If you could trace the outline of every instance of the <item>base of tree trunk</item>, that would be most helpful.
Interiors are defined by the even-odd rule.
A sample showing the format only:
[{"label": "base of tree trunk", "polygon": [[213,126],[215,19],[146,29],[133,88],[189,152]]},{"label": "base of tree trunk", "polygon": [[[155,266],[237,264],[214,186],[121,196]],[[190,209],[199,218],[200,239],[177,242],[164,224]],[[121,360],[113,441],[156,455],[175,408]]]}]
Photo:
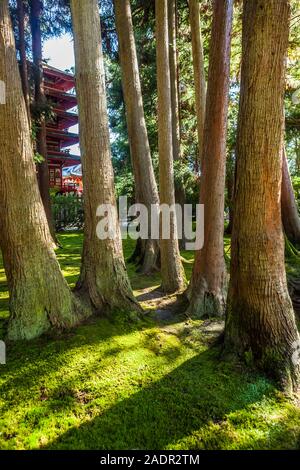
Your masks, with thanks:
[{"label": "base of tree trunk", "polygon": [[285,392],[290,393],[300,391],[300,341],[298,332],[294,329],[294,335],[292,334],[287,338],[285,329],[280,337],[280,331],[274,332],[268,322],[256,321],[256,327],[243,324],[242,318],[253,318],[254,312],[245,312],[246,307],[244,305],[243,312],[238,312],[235,306],[235,310],[234,317],[239,318],[240,323],[233,321],[229,310],[227,312],[224,348],[223,356],[234,354],[248,364],[256,367],[265,373],[271,378],[275,380],[279,388]]},{"label": "base of tree trunk", "polygon": [[152,274],[160,269],[160,252],[159,245],[158,241],[149,239],[150,240],[146,240],[138,239],[136,245],[134,252],[128,260],[128,262],[136,264],[137,268],[137,272],[146,275]]},{"label": "base of tree trunk", "polygon": [[194,318],[199,318],[222,317],[225,315],[226,301],[226,287],[214,292],[210,291],[204,287],[197,288],[197,289],[190,284],[190,285],[186,292],[186,296],[189,302],[189,305],[186,311],[186,313]]},{"label": "base of tree trunk", "polygon": [[133,311],[141,313],[142,309],[133,295],[127,275],[126,268],[122,260],[113,259],[113,265],[106,266],[106,270],[102,265],[97,271],[97,263],[91,264],[88,270],[89,263],[85,262],[78,282],[75,289],[76,294],[80,297],[83,302],[93,309],[94,313],[98,315],[110,315],[115,311]]},{"label": "base of tree trunk", "polygon": [[[67,283],[63,282],[59,285],[56,283],[51,284],[51,275],[49,272],[49,277],[35,279],[31,285],[23,281],[18,285],[14,285],[11,295],[10,308],[11,314],[8,325],[8,339],[13,341],[22,340],[30,340],[39,336],[50,330],[62,330],[74,327],[89,317],[92,312],[83,306],[77,298],[70,291]],[[45,285],[38,290],[35,284],[41,284],[43,281]]]},{"label": "base of tree trunk", "polygon": [[[186,288],[186,281],[184,272],[182,269],[182,271],[179,275],[175,277],[175,276],[169,278],[162,282],[160,289],[161,290],[167,295],[172,294],[181,294],[183,293],[185,288]],[[180,262],[181,264],[181,259]]]}]

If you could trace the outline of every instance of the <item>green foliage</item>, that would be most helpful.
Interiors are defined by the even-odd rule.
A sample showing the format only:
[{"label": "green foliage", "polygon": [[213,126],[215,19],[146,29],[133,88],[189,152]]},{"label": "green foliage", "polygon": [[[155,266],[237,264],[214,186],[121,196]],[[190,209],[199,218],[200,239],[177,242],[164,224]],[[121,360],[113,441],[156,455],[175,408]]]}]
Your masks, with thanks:
[{"label": "green foliage", "polygon": [[31,105],[31,113],[32,119],[34,123],[35,128],[38,127],[39,123],[43,120],[45,120],[45,122],[52,121],[55,117],[56,116],[54,112],[53,113],[53,108],[52,103],[45,99],[45,101],[41,103],[33,102]]},{"label": "green foliage", "polygon": [[299,206],[300,200],[300,176],[292,176],[292,180],[293,188],[295,192],[295,195]]},{"label": "green foliage", "polygon": [[39,164],[43,162],[44,161],[46,160],[44,158],[40,153],[36,152],[35,151],[33,158],[35,164]]},{"label": "green foliage", "polygon": [[52,193],[51,198],[51,203],[53,218],[55,225],[56,230],[59,231],[66,229],[70,230],[71,228],[75,228],[79,229],[83,228],[84,220],[83,199],[77,195],[71,194],[57,194],[53,195]]},{"label": "green foliage", "polygon": [[127,171],[123,171],[123,172],[116,175],[115,181],[115,185],[116,195],[117,199],[122,196],[127,196],[129,205],[134,203],[134,179],[132,173]]},{"label": "green foliage", "polygon": [[179,189],[180,188],[184,188],[186,197],[186,203],[195,205],[199,203],[199,178],[195,174],[189,167],[186,162],[181,161],[183,160],[179,160],[174,162],[174,171],[175,187]]}]

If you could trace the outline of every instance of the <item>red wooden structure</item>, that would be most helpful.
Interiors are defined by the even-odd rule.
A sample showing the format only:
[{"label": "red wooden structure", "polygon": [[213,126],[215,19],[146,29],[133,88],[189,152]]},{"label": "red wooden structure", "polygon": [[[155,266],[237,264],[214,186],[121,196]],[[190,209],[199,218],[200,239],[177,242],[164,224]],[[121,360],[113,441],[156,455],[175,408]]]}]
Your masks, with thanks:
[{"label": "red wooden structure", "polygon": [[44,65],[44,79],[45,93],[52,106],[55,116],[52,122],[47,123],[47,142],[49,173],[49,180],[50,188],[56,188],[63,191],[63,187],[62,168],[80,164],[80,156],[73,155],[65,148],[79,143],[79,138],[78,134],[69,132],[69,128],[78,124],[78,114],[72,110],[77,106],[77,101],[76,96],[73,92],[75,85],[75,79],[73,74],[62,71],[48,65]]}]

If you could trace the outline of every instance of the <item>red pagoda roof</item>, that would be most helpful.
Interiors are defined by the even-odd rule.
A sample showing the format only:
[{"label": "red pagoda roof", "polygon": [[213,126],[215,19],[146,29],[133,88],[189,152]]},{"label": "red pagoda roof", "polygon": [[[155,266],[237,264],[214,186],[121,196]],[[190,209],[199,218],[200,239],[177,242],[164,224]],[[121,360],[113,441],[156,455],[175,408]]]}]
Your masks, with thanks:
[{"label": "red pagoda roof", "polygon": [[62,71],[46,64],[43,65],[44,79],[44,87],[46,96],[52,104],[54,116],[52,122],[47,123],[47,147],[49,164],[62,167],[76,165],[80,163],[80,156],[71,154],[63,149],[79,143],[79,136],[75,133],[68,132],[68,129],[78,124],[78,117],[77,113],[68,111],[77,106],[77,99],[75,94],[71,93],[75,86],[75,76],[71,73]]},{"label": "red pagoda roof", "polygon": [[78,134],[72,133],[57,129],[54,129],[47,127],[47,144],[50,144],[50,146],[56,143],[60,145],[60,148],[63,148],[71,146],[79,143],[79,138]]},{"label": "red pagoda roof", "polygon": [[78,124],[78,116],[76,113],[68,112],[54,107],[53,111],[55,115],[55,117],[52,122],[48,122],[48,127],[59,128],[57,129],[63,130]]},{"label": "red pagoda roof", "polygon": [[44,64],[43,67],[45,85],[47,85],[61,91],[66,92],[70,90],[75,87],[75,78],[73,74],[68,72],[62,71],[46,64]]},{"label": "red pagoda roof", "polygon": [[66,93],[56,89],[48,86],[45,83],[45,93],[50,100],[50,101],[54,101],[54,104],[63,110],[67,110],[73,108],[77,106],[77,100],[76,95],[70,93]]},{"label": "red pagoda roof", "polygon": [[50,159],[52,164],[56,164],[56,163],[64,166],[65,167],[71,166],[79,164],[81,160],[80,156],[61,151],[49,150],[48,159]]}]

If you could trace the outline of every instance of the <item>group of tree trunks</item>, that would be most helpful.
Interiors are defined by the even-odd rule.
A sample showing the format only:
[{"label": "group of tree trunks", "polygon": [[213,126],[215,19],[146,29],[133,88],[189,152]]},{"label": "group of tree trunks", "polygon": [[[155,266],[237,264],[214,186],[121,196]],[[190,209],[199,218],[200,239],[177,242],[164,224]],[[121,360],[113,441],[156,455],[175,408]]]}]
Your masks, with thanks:
[{"label": "group of tree trunks", "polygon": [[[134,173],[136,202],[146,206],[150,215],[151,213],[151,206],[159,204],[159,196],[153,168],[144,113],[138,62],[131,13],[130,0],[114,0],[117,34],[118,32],[119,53],[122,75],[123,90],[126,108],[126,115],[133,171]],[[158,240],[152,240],[150,233],[151,224],[149,218],[149,236],[148,240],[140,240],[139,246],[140,250],[138,254],[138,263],[141,272],[147,274],[159,268],[159,245]]]},{"label": "group of tree trunks", "polygon": [[10,317],[8,335],[9,339],[30,339],[43,333],[51,327],[60,328],[70,327],[78,323],[85,315],[85,311],[71,292],[64,278],[55,255],[53,244],[37,183],[29,125],[16,57],[15,44],[7,1],[0,0],[0,79],[6,83],[6,104],[0,106],[0,172],[1,176],[0,195],[0,205],[1,247],[10,295]]},{"label": "group of tree trunks", "polygon": [[[299,386],[300,366],[293,359],[299,336],[287,287],[284,260],[284,241],[281,217],[287,234],[296,242],[299,221],[296,206],[290,206],[293,195],[283,144],[283,115],[284,65],[288,41],[289,21],[289,0],[244,0],[240,105],[238,123],[235,182],[233,190],[234,210],[229,294],[226,300],[227,282],[223,245],[226,138],[233,0],[214,0],[207,91],[203,64],[198,1],[190,0],[190,8],[201,174],[200,202],[205,205],[205,246],[196,253],[192,279],[186,292],[189,313],[197,316],[226,314],[225,351],[253,359],[254,363],[277,378],[285,389],[295,389]],[[52,328],[66,328],[77,324],[92,313],[112,312],[116,309],[141,311],[132,293],[124,261],[116,206],[110,146],[98,0],[71,0],[80,129],[80,142],[85,193],[84,204],[85,214],[84,245],[80,277],[74,293],[67,287],[55,255],[47,202],[37,184],[28,116],[27,88],[21,84],[7,0],[0,0],[0,79],[6,83],[6,104],[0,106],[0,204],[1,246],[10,294],[10,317],[8,333],[10,339],[31,339]],[[136,200],[149,208],[153,204],[175,205],[174,160],[180,158],[180,129],[176,48],[176,2],[172,0],[156,0],[157,89],[158,101],[159,195],[154,175],[145,121],[138,65],[129,0],[114,0],[129,141],[136,187]],[[176,217],[172,214],[170,239],[149,240],[140,247],[140,269],[147,274],[160,265],[163,289],[168,293],[183,291],[185,282],[177,235]],[[40,107],[44,104],[39,16],[39,2],[30,0],[35,80],[35,101]],[[97,237],[97,207],[111,204],[115,238],[102,240]],[[41,117],[37,147],[43,152],[45,121]],[[39,169],[40,188],[45,174]]]},{"label": "group of tree trunks", "polygon": [[[100,23],[100,19],[97,0],[71,0],[71,6],[74,41],[76,77],[76,89],[78,102],[81,157],[83,173],[85,222],[84,227],[84,241],[82,263],[80,278],[77,284],[77,291],[89,300],[97,311],[116,308],[128,310],[139,309],[138,304],[133,296],[124,261],[121,237],[118,220],[114,189],[114,181],[111,157],[105,85],[105,76],[102,49]],[[115,237],[102,240],[97,236],[97,207],[108,204],[115,209],[113,214]]]}]

